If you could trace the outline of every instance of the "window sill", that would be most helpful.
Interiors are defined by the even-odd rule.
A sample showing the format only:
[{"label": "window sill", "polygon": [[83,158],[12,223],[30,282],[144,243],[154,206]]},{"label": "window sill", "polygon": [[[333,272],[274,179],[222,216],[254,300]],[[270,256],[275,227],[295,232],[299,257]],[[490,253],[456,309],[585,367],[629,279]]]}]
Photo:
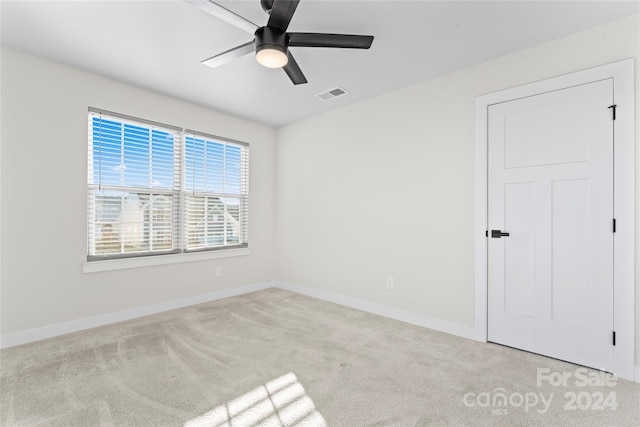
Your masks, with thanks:
[{"label": "window sill", "polygon": [[106,260],[102,261],[85,261],[83,264],[83,273],[91,273],[124,269],[181,263],[233,257],[250,255],[250,248],[238,248],[236,249],[218,250],[193,253],[187,253],[130,258]]}]

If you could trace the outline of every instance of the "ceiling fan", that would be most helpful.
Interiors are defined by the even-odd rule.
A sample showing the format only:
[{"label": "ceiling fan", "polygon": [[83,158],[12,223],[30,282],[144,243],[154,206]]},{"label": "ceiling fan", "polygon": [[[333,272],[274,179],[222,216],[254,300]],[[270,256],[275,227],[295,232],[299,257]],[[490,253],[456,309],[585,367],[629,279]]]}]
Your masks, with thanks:
[{"label": "ceiling fan", "polygon": [[310,33],[299,33],[286,31],[300,0],[261,0],[261,6],[269,16],[266,26],[260,27],[211,0],[186,0],[202,10],[237,27],[254,35],[254,40],[224,52],[202,61],[205,65],[215,68],[252,52],[256,52],[256,60],[262,65],[269,68],[283,68],[286,73],[295,85],[307,83],[307,80],[290,52],[288,47],[318,47],[341,48],[370,49],[374,36],[342,34]]}]

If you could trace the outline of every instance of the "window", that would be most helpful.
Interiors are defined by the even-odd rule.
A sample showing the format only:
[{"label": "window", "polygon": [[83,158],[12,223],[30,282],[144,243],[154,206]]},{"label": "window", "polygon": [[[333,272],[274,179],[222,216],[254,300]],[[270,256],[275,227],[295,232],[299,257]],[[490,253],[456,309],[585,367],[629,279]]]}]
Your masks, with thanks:
[{"label": "window", "polygon": [[88,261],[95,260],[197,251],[248,246],[248,144],[112,113],[89,109],[88,165]]},{"label": "window", "polygon": [[221,246],[236,245],[240,243],[246,233],[246,225],[242,220],[247,214],[247,192],[248,187],[246,167],[248,163],[246,157],[248,153],[245,147],[220,141],[204,135],[200,135],[188,130],[185,137],[186,201],[186,224],[187,228],[185,250],[193,250]]}]

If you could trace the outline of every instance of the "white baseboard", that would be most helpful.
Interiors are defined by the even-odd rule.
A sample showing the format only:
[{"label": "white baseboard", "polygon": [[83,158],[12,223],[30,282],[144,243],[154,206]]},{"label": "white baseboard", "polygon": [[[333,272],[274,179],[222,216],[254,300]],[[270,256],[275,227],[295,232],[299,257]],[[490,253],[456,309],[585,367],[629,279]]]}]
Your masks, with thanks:
[{"label": "white baseboard", "polygon": [[[363,300],[321,290],[279,281],[271,281],[235,287],[151,305],[95,316],[84,318],[0,336],[0,348],[7,348],[97,327],[146,316],[180,308],[276,287],[352,308],[457,336],[470,339],[476,339],[474,328],[464,325],[439,319],[435,319]],[[635,382],[640,383],[640,366],[635,366]]]},{"label": "white baseboard", "polygon": [[640,366],[635,366],[635,381],[636,383],[640,383]]},{"label": "white baseboard", "polygon": [[0,348],[6,348],[54,337],[93,328],[123,321],[129,320],[180,308],[216,300],[248,293],[270,288],[275,286],[275,282],[271,281],[262,283],[240,286],[169,301],[101,315],[83,318],[5,335],[0,337]]},{"label": "white baseboard", "polygon": [[417,314],[359,299],[345,296],[317,289],[280,281],[276,281],[275,286],[279,288],[345,306],[397,320],[442,332],[461,337],[471,339],[475,339],[475,328],[464,325],[444,320],[431,318]]},{"label": "white baseboard", "polygon": [[0,348],[7,348],[80,331],[155,314],[171,310],[266,289],[276,287],[386,317],[462,337],[473,339],[474,333],[473,328],[447,321],[427,317],[358,299],[307,287],[278,281],[270,281],[261,283],[235,287],[188,297],[102,315],[88,317],[0,336]]}]

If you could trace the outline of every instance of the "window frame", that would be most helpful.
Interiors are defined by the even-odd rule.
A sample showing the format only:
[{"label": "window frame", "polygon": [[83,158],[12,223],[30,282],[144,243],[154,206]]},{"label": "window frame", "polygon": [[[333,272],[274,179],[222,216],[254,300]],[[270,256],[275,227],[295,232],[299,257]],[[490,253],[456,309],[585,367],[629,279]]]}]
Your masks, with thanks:
[{"label": "window frame", "polygon": [[[86,240],[86,256],[83,266],[83,272],[87,273],[127,268],[169,264],[230,257],[250,254],[249,245],[249,162],[250,143],[245,142],[171,125],[100,109],[89,107],[87,114],[87,169]],[[185,170],[186,144],[187,135],[200,137],[222,145],[225,149],[229,146],[240,148],[239,171],[239,186],[242,192],[234,195],[244,201],[243,209],[238,208],[238,221],[240,232],[237,244],[228,244],[192,249],[188,249],[187,240],[187,199]],[[154,188],[151,182],[148,187],[138,187],[105,185],[99,186],[94,181],[95,162],[94,138],[92,130],[92,120],[98,114],[106,119],[148,128],[151,133],[155,129],[171,132],[174,141],[172,154],[173,158],[172,172],[174,177],[171,189],[163,188]],[[153,251],[153,250],[101,255],[95,254],[96,234],[96,206],[95,202],[96,192],[111,190],[148,195],[149,197],[170,195],[173,199],[172,203],[173,219],[170,225],[172,232],[172,249]],[[224,194],[229,197],[235,194]],[[224,241],[226,243],[226,228]],[[224,169],[223,176],[227,177]],[[151,174],[151,163],[149,169]]]}]

